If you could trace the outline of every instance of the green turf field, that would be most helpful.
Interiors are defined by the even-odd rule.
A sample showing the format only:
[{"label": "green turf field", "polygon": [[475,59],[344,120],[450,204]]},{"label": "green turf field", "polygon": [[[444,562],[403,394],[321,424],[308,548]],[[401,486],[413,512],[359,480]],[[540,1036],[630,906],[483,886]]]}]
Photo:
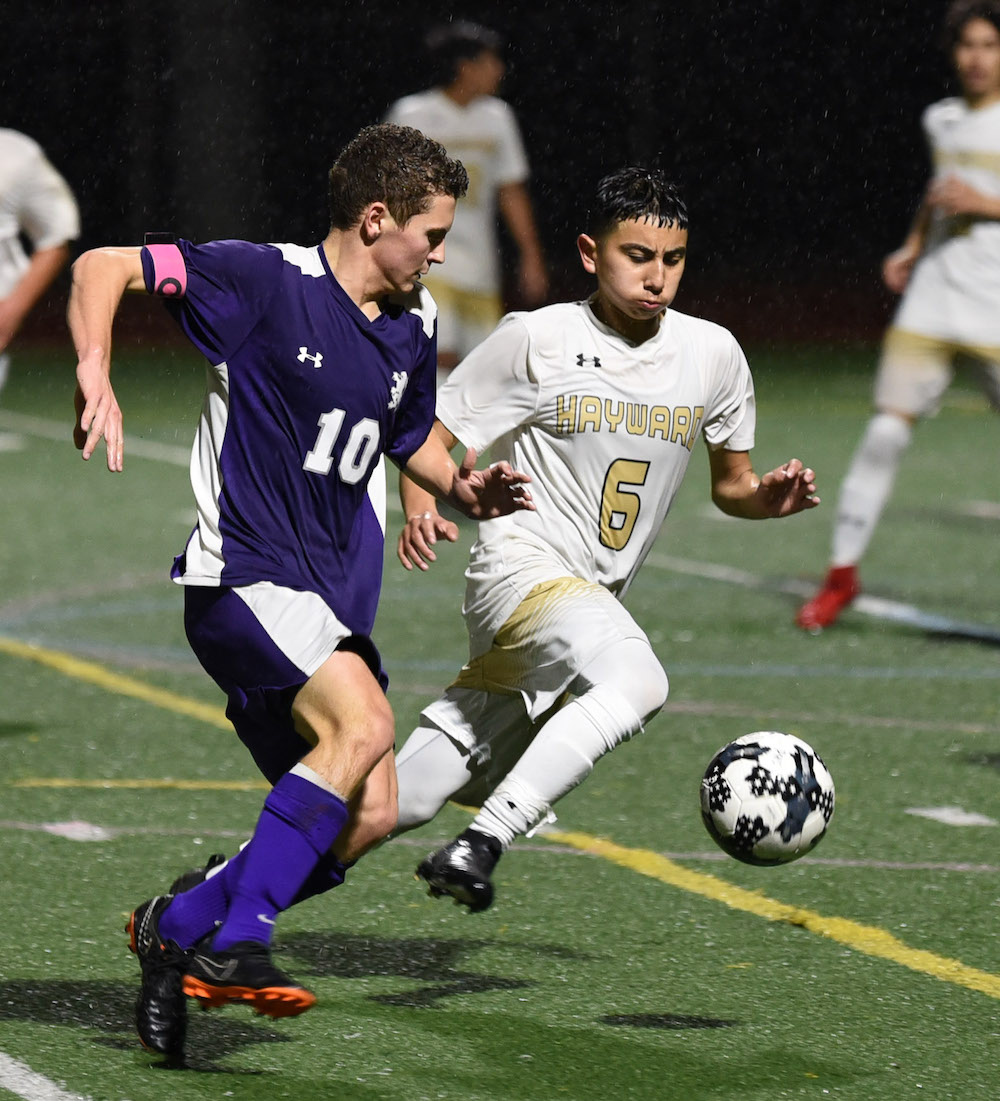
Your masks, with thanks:
[{"label": "green turf field", "polygon": [[[319,994],[319,1005],[299,1019],[272,1022],[236,1008],[191,1016],[188,1070],[167,1070],[137,1045],[130,1020],[139,971],[121,931],[130,908],[215,851],[230,850],[251,831],[262,796],[250,761],[221,718],[221,696],[190,658],[181,630],[179,594],[165,576],[192,523],[185,454],[200,403],[201,367],[190,353],[120,355],[116,384],[132,441],[123,476],[81,462],[71,443],[71,357],[22,351],[2,401],[0,431],[21,435],[0,452],[0,748],[0,1097],[147,1101],[201,1099],[585,1099],[994,1098],[1000,1094],[1000,965],[997,954],[1000,788],[1000,647],[855,611],[822,637],[806,637],[792,625],[796,587],[813,583],[824,569],[835,489],[866,417],[872,355],[866,350],[751,353],[759,394],[758,469],[798,455],[817,469],[825,508],[780,524],[731,522],[710,509],[705,456],[697,454],[670,523],[628,600],[671,673],[671,701],[642,736],[601,762],[589,781],[560,804],[554,828],[516,846],[497,868],[498,903],[480,916],[425,896],[411,874],[420,857],[468,820],[460,808],[360,863],[343,889],[285,914],[279,927],[280,963]],[[997,423],[974,390],[959,382],[939,417],[920,427],[863,572],[867,594],[1000,633],[1000,476]],[[821,752],[837,781],[837,812],[816,855],[782,869],[745,868],[716,851],[699,821],[697,783],[712,753],[732,737],[770,727],[802,736]],[[379,631],[401,737],[465,656],[459,607],[469,527],[429,575],[405,575],[389,552]],[[976,824],[952,825],[940,808],[960,808]]]}]

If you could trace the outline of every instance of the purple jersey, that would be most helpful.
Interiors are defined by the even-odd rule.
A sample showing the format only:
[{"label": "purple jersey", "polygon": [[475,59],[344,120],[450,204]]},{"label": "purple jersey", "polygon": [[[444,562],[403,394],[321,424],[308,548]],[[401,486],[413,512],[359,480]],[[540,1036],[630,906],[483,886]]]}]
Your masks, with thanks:
[{"label": "purple jersey", "polygon": [[[222,241],[200,245],[177,241],[186,274],[186,288],[166,305],[189,338],[208,360],[208,391],[193,449],[191,474],[198,512],[198,524],[172,571],[181,584],[240,586],[262,581],[319,594],[345,626],[359,635],[371,633],[381,584],[385,523],[383,453],[402,466],[425,441],[433,423],[435,366],[434,303],[420,286],[400,305],[390,305],[372,322],[337,283],[321,247]],[[154,257],[142,249],[147,290],[157,290]]]}]

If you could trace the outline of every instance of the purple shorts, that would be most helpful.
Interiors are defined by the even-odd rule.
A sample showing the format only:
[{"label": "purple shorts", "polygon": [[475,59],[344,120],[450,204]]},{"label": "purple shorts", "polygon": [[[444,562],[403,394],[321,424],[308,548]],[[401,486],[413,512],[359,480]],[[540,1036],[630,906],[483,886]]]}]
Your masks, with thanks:
[{"label": "purple shorts", "polygon": [[[376,647],[367,637],[351,634],[313,594],[302,594],[271,586],[263,606],[254,611],[243,594],[258,587],[239,590],[226,587],[185,586],[184,622],[187,638],[200,664],[228,697],[226,714],[261,772],[273,784],[313,748],[295,727],[291,706],[298,692],[326,656],[338,649],[355,651],[364,659],[384,689],[388,685]],[[318,626],[311,614],[291,626],[301,626],[301,646],[281,645],[282,629],[269,626],[275,607],[281,614],[297,601],[324,621]]]}]

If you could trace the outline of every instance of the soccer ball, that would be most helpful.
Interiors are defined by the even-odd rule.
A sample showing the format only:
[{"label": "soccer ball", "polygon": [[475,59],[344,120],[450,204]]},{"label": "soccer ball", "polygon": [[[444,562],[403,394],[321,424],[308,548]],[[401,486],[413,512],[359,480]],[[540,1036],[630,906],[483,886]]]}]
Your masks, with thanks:
[{"label": "soccer ball", "polygon": [[748,864],[767,866],[791,862],[811,851],[824,836],[834,810],[835,793],[833,779],[819,755],[804,741],[781,732],[763,731],[745,735],[720,749],[710,762],[702,780],[700,793],[702,817],[709,834],[728,855]]}]

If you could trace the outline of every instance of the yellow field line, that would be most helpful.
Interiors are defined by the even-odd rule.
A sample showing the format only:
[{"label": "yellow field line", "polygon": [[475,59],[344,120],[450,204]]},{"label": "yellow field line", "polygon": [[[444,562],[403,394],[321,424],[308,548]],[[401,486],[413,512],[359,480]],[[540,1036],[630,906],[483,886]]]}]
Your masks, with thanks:
[{"label": "yellow field line", "polygon": [[[580,832],[546,831],[545,838],[595,855],[636,872],[697,895],[770,920],[787,922],[871,956],[886,959],[915,971],[1000,999],[1000,976],[974,969],[957,960],[909,947],[883,929],[789,905],[697,871],[683,867],[653,851],[627,848]],[[153,686],[67,654],[0,636],[0,652],[45,665],[74,678],[231,731],[231,727],[222,709]],[[197,789],[212,786],[220,790],[250,790],[245,782],[160,780],[81,781],[77,780],[22,780],[19,786],[50,786],[166,788]]]},{"label": "yellow field line", "polygon": [[65,653],[0,636],[0,652],[37,663],[55,670],[69,677],[95,685],[116,694],[137,699],[158,707],[200,720],[230,732],[232,728],[222,708],[195,700],[151,685],[126,675],[116,673],[99,664],[81,659]]},{"label": "yellow field line", "polygon": [[545,838],[592,854],[631,870],[689,892],[772,921],[781,921],[801,927],[871,956],[888,960],[918,972],[1000,999],[1000,976],[969,967],[960,961],[909,947],[885,930],[837,917],[826,917],[816,912],[784,903],[726,882],[708,874],[685,868],[653,851],[627,848],[583,833],[545,830]]},{"label": "yellow field line", "polygon": [[162,779],[146,778],[126,779],[26,778],[10,783],[10,787],[30,789],[80,789],[151,790],[218,791],[245,792],[270,790],[271,785],[263,780],[249,780],[245,781]]}]

